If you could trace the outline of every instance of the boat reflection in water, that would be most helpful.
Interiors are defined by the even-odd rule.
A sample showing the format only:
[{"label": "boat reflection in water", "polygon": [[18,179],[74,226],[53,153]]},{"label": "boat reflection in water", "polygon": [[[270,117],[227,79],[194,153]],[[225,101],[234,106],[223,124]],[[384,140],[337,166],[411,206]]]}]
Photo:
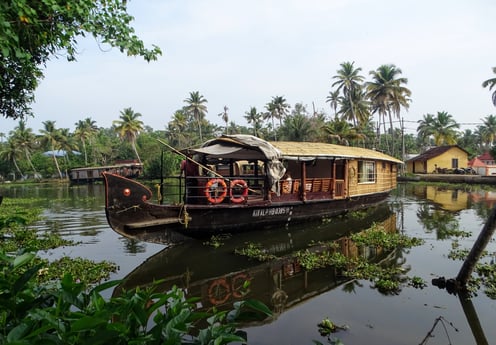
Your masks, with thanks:
[{"label": "boat reflection in water", "polygon": [[[335,250],[350,258],[361,256],[372,262],[383,262],[387,264],[397,264],[396,252],[385,252],[379,248],[359,248],[349,239],[349,235],[368,229],[374,224],[382,225],[387,232],[396,232],[396,216],[386,204],[359,213],[355,213],[318,224],[308,224],[302,228],[267,233],[263,231],[237,235],[223,240],[224,244],[217,249],[194,240],[166,249],[151,257],[129,274],[114,291],[114,296],[118,296],[122,290],[128,290],[149,285],[158,280],[162,280],[157,291],[167,291],[174,286],[185,289],[187,297],[201,297],[200,308],[207,309],[214,306],[221,309],[231,309],[234,301],[246,299],[254,299],[264,302],[274,313],[274,317],[295,305],[351,280],[340,275],[336,268],[328,268],[308,271],[302,267],[295,255],[298,250],[320,251],[327,247],[323,243],[336,242]],[[265,262],[260,262],[235,253],[236,249],[246,248],[248,242],[260,244],[268,253],[278,258]],[[243,287],[246,281],[250,282],[247,288]]]}]

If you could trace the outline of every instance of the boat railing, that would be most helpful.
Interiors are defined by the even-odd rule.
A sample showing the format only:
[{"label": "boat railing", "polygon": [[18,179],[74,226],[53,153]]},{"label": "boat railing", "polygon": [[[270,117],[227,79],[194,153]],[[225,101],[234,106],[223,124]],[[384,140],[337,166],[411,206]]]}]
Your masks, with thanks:
[{"label": "boat railing", "polygon": [[[185,178],[176,176],[175,182],[173,179],[168,179],[169,183],[164,196],[167,201],[178,202],[184,202],[188,204],[243,204],[267,199],[267,195],[265,187],[265,177],[245,176],[225,176],[221,177],[201,176],[189,176]],[[170,187],[173,183],[177,184],[175,188]]]}]

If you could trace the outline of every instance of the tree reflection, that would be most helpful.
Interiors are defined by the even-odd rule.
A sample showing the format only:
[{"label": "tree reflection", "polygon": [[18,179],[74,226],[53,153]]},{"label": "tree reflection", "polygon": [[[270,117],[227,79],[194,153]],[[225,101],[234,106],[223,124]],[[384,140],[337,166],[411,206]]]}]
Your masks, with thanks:
[{"label": "tree reflection", "polygon": [[439,209],[437,209],[426,203],[420,204],[419,208],[416,213],[420,223],[424,226],[424,230],[428,233],[435,231],[438,240],[442,240],[450,238],[453,233],[459,229],[459,222],[456,218],[454,213]]}]

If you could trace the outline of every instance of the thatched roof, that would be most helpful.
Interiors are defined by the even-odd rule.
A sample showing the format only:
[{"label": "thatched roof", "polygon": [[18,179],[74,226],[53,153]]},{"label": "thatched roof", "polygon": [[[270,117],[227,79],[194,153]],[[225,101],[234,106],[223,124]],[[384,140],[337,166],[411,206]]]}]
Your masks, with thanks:
[{"label": "thatched roof", "polygon": [[318,158],[342,158],[365,159],[382,160],[400,164],[404,164],[402,161],[393,157],[378,151],[362,148],[323,143],[307,142],[292,142],[278,141],[276,142],[270,142],[271,144],[282,152],[282,157],[286,159],[291,159],[308,160]]}]

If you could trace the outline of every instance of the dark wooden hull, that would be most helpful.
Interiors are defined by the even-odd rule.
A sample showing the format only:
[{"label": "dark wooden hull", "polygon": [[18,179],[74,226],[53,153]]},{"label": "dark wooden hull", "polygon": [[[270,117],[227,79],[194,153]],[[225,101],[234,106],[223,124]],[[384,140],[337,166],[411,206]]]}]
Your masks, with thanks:
[{"label": "dark wooden hull", "polygon": [[[177,233],[193,237],[203,237],[221,233],[232,233],[276,227],[339,215],[351,211],[363,209],[382,202],[387,198],[389,192],[376,193],[348,198],[299,201],[276,201],[261,200],[257,202],[246,204],[186,205],[162,205],[151,203],[151,191],[144,186],[134,181],[112,174],[104,174],[106,185],[106,216],[111,227],[117,232],[127,237],[145,240],[152,238],[159,238],[160,243],[175,239],[169,236],[177,236]],[[156,231],[163,233],[163,237],[157,237]]]}]

